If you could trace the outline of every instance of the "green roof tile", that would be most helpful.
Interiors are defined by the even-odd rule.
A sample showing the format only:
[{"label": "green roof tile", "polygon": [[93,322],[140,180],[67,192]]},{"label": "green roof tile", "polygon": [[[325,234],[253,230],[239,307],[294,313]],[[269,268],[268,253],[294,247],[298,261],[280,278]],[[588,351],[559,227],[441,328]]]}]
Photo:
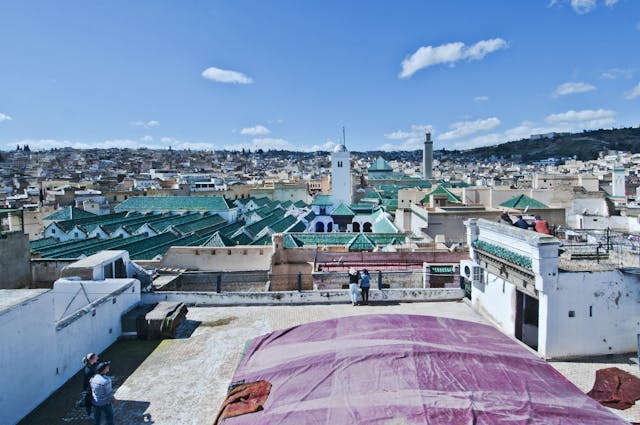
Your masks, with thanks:
[{"label": "green roof tile", "polygon": [[376,160],[368,169],[369,172],[374,171],[384,171],[388,172],[389,171],[393,171],[393,169],[382,157],[378,157]]},{"label": "green roof tile", "polygon": [[117,211],[209,211],[222,211],[230,208],[225,198],[221,196],[166,196],[152,197],[137,196],[129,198],[114,208]]},{"label": "green roof tile", "polygon": [[315,199],[313,201],[311,205],[322,206],[333,205],[333,203],[330,195],[317,195]]},{"label": "green roof tile", "polygon": [[367,251],[372,250],[376,248],[376,244],[364,234],[362,232],[356,236],[350,241],[349,241],[347,245],[350,251]]},{"label": "green roof tile", "polygon": [[71,206],[67,206],[54,212],[51,214],[43,218],[42,220],[51,221],[70,220],[82,218],[92,217],[96,217],[97,215],[75,207]]}]

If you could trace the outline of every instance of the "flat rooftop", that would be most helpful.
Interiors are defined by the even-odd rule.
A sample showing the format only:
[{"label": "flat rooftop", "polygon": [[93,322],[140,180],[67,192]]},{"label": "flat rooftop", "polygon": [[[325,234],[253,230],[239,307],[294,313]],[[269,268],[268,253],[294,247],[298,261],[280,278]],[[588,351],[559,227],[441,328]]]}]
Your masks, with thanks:
[{"label": "flat rooftop", "polygon": [[0,313],[1,313],[15,306],[27,301],[40,295],[45,292],[49,291],[51,289],[0,289]]},{"label": "flat rooftop", "polygon": [[[115,423],[132,424],[208,424],[213,423],[247,341],[255,337],[275,330],[315,321],[355,315],[374,314],[419,314],[459,319],[482,323],[488,323],[465,302],[431,302],[427,303],[393,303],[354,307],[349,304],[292,306],[218,307],[190,307],[180,338],[160,341],[122,340],[112,345],[101,357],[112,361],[111,368],[117,397],[120,401],[115,407]],[[20,425],[91,424],[82,408],[75,405],[80,400],[81,376],[77,375],[22,421]],[[581,389],[591,389],[596,369],[608,366],[602,363],[558,362],[551,364]],[[620,360],[609,359],[617,366],[638,376],[638,366],[624,358]],[[640,420],[640,408],[633,407],[620,413],[626,420]],[[78,359],[78,370],[82,366]]]}]

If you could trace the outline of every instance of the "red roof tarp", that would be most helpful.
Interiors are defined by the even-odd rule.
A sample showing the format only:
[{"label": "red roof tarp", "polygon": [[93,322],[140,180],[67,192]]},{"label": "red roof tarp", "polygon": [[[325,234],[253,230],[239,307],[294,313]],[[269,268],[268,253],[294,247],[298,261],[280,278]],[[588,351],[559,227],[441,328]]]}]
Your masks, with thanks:
[{"label": "red roof tarp", "polygon": [[271,391],[262,411],[226,419],[223,425],[256,424],[457,424],[581,424],[623,424],[627,423],[588,397],[548,364],[491,326],[460,320],[418,315],[362,315],[316,322],[277,331],[258,337],[251,342],[233,378],[233,382],[266,380],[272,384]]}]

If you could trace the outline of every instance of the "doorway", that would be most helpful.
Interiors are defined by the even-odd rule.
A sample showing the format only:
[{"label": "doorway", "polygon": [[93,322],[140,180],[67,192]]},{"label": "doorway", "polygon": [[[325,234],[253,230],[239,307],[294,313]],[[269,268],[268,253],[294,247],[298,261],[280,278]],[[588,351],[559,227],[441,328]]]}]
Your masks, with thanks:
[{"label": "doorway", "polygon": [[538,328],[539,306],[538,299],[520,291],[516,291],[516,309],[515,332],[515,337],[536,351],[538,347]]}]

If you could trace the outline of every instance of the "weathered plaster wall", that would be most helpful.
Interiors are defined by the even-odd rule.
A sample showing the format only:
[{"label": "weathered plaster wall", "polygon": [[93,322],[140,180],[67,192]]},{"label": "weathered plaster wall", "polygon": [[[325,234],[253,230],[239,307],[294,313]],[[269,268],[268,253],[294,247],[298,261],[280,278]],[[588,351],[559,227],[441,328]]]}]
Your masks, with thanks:
[{"label": "weathered plaster wall", "polygon": [[0,289],[6,289],[25,288],[30,287],[32,280],[30,260],[30,254],[28,246],[28,235],[20,232],[11,232],[3,234],[0,238]]}]

